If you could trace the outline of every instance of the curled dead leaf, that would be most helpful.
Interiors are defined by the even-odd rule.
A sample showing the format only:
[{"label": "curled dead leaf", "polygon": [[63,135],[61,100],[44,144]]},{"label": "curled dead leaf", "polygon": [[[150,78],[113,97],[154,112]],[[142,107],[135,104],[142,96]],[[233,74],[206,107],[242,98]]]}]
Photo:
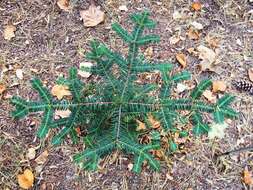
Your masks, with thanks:
[{"label": "curled dead leaf", "polygon": [[174,44],[173,45],[177,43],[181,40],[179,36],[175,35],[169,38],[169,40],[170,44]]},{"label": "curled dead leaf", "polygon": [[178,93],[181,93],[185,91],[185,89],[186,91],[188,87],[184,84],[182,83],[177,83],[176,89],[174,90]]},{"label": "curled dead leaf", "polygon": [[155,129],[159,128],[161,125],[159,121],[158,122],[150,112],[148,115],[148,119],[150,123],[152,128]]},{"label": "curled dead leaf", "polygon": [[21,69],[17,69],[16,71],[16,75],[18,79],[22,80],[23,78],[23,70]]},{"label": "curled dead leaf", "polygon": [[153,48],[152,47],[148,47],[145,51],[144,54],[147,59],[151,59],[153,55]]},{"label": "curled dead leaf", "polygon": [[14,37],[15,37],[16,26],[12,25],[14,24],[9,24],[4,28],[3,37],[4,35],[4,39],[9,40],[10,40]]},{"label": "curled dead leaf", "polygon": [[60,100],[65,96],[70,96],[71,94],[70,90],[69,92],[69,87],[65,85],[56,85],[52,88],[51,92],[53,96],[55,96]]},{"label": "curled dead leaf", "polygon": [[99,6],[97,7],[93,4],[91,4],[88,9],[89,10],[84,10],[80,11],[80,15],[83,21],[84,25],[84,26],[89,27],[93,27],[97,25],[105,20],[105,15],[103,11],[101,11]]},{"label": "curled dead leaf", "polygon": [[253,68],[250,68],[248,71],[248,75],[251,82],[253,82]]},{"label": "curled dead leaf", "polygon": [[202,61],[201,60],[200,65],[201,71],[205,71],[207,70],[214,71],[213,66],[213,65],[215,62],[217,58],[216,54],[213,50],[202,45],[201,45],[197,47],[197,51],[199,52],[199,57]]},{"label": "curled dead leaf", "polygon": [[136,129],[136,131],[145,130],[146,128],[145,123],[142,122],[138,120],[136,120],[136,121],[138,125]]},{"label": "curled dead leaf", "polygon": [[164,157],[164,154],[162,150],[153,150],[152,152],[154,156],[155,154],[156,158],[159,158],[160,159]]},{"label": "curled dead leaf", "polygon": [[183,14],[176,10],[173,14],[172,16],[174,20],[178,20],[183,18]]},{"label": "curled dead leaf", "polygon": [[187,37],[188,35],[189,39],[194,40],[198,40],[200,37],[200,33],[196,30],[192,28],[190,28],[187,33]]},{"label": "curled dead leaf", "polygon": [[121,7],[120,5],[118,9],[121,11],[128,11],[128,9],[126,5],[121,5]]},{"label": "curled dead leaf", "polygon": [[134,165],[131,163],[129,163],[127,167],[130,172],[132,170]]},{"label": "curled dead leaf", "polygon": [[58,0],[57,3],[57,4],[59,7],[61,9],[65,11],[69,11],[73,8],[70,6],[70,0]]},{"label": "curled dead leaf", "polygon": [[71,112],[68,108],[67,110],[56,110],[55,113],[55,119],[58,119],[59,117],[62,118],[66,118],[70,116]]},{"label": "curled dead leaf", "polygon": [[209,90],[205,90],[203,93],[203,95],[209,102],[214,103],[216,102],[216,96],[214,96],[214,94]]},{"label": "curled dead leaf", "polygon": [[194,11],[200,11],[202,7],[201,3],[199,2],[193,2],[191,6]]},{"label": "curled dead leaf", "polygon": [[219,91],[224,92],[225,91],[227,86],[226,85],[224,81],[214,81],[212,84],[212,91],[214,92],[218,92]]},{"label": "curled dead leaf", "polygon": [[21,174],[17,175],[17,178],[19,186],[24,189],[28,189],[32,187],[34,182],[34,176],[31,170],[27,169],[22,173],[24,174]]},{"label": "curled dead leaf", "polygon": [[187,64],[186,57],[183,53],[178,53],[177,55],[176,53],[176,58],[179,63],[180,63],[183,68],[185,68]]},{"label": "curled dead leaf", "polygon": [[79,136],[82,134],[80,127],[76,127],[78,128],[75,128],[75,130]]},{"label": "curled dead leaf", "polygon": [[45,163],[47,160],[49,154],[47,150],[46,150],[40,154],[35,160],[36,163],[41,165]]},{"label": "curled dead leaf", "polygon": [[211,48],[218,48],[220,43],[221,39],[220,39],[216,37],[211,37],[208,35],[205,39],[208,44]]},{"label": "curled dead leaf", "polygon": [[4,94],[2,93],[6,90],[6,86],[4,84],[0,84],[0,94]]},{"label": "curled dead leaf", "polygon": [[194,21],[192,23],[191,21],[191,26],[195,28],[194,29],[198,30],[202,30],[204,28],[202,24],[198,22]]},{"label": "curled dead leaf", "polygon": [[253,177],[251,172],[246,168],[243,172],[243,182],[248,185],[252,185],[253,183]]},{"label": "curled dead leaf", "polygon": [[210,130],[208,132],[208,138],[210,139],[214,139],[216,137],[221,139],[224,138],[225,134],[225,130],[228,126],[228,124],[226,123],[213,123],[212,125],[211,123]]},{"label": "curled dead leaf", "polygon": [[26,155],[27,159],[31,160],[35,158],[36,154],[36,149],[32,147],[30,148],[29,148]]}]

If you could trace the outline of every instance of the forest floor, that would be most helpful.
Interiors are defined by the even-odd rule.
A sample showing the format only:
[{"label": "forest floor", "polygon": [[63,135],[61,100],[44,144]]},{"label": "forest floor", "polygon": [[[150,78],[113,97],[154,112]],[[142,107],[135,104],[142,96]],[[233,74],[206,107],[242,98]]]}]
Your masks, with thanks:
[{"label": "forest floor", "polygon": [[[229,190],[250,189],[244,182],[242,178],[245,168],[252,172],[253,168],[253,152],[245,151],[222,157],[216,158],[218,154],[243,147],[252,146],[253,138],[253,119],[252,115],[253,107],[253,96],[236,90],[231,84],[232,80],[248,79],[248,71],[253,65],[253,4],[246,0],[201,0],[202,11],[192,11],[190,0],[137,0],[129,1],[119,0],[95,1],[106,14],[105,22],[92,28],[85,28],[80,18],[79,11],[89,7],[88,1],[82,0],[75,1],[74,6],[71,12],[66,12],[60,9],[54,0],[0,0],[0,83],[6,86],[6,90],[0,96],[0,189],[7,190],[19,189],[16,176],[27,167],[34,171],[36,176],[33,189],[49,190],[110,189],[151,189],[155,190],[164,189],[206,189],[225,189]],[[229,122],[229,126],[226,130],[225,138],[221,139],[210,140],[205,136],[195,138],[186,146],[184,153],[178,152],[169,158],[169,163],[162,162],[162,168],[160,173],[151,171],[145,167],[140,175],[133,174],[128,167],[132,157],[114,153],[106,157],[100,170],[96,172],[84,172],[72,163],[71,156],[80,148],[72,145],[68,141],[57,147],[52,147],[49,142],[50,136],[42,142],[34,136],[41,118],[34,115],[18,121],[10,118],[10,112],[13,108],[8,101],[11,96],[16,95],[29,99],[35,99],[39,96],[31,90],[30,79],[37,76],[50,88],[54,85],[57,78],[60,74],[66,75],[71,66],[79,66],[80,62],[85,61],[83,53],[89,49],[89,41],[94,38],[98,39],[114,49],[126,51],[123,43],[119,41],[110,27],[112,22],[117,21],[131,31],[127,20],[128,14],[149,8],[153,19],[157,21],[157,28],[152,31],[161,37],[161,42],[152,46],[151,58],[171,61],[177,69],[181,68],[175,58],[177,53],[183,52],[187,59],[187,65],[185,69],[192,73],[192,78],[196,81],[205,78],[225,81],[227,87],[226,92],[233,94],[237,97],[232,106],[240,113],[238,119]],[[201,44],[214,50],[217,60],[212,72],[208,71],[200,72],[198,66],[201,61],[198,56],[192,54],[186,49],[198,47]],[[46,150],[49,154],[42,166],[38,167],[38,163],[33,160],[26,159],[27,152],[30,147],[36,147],[36,157]],[[16,25],[15,37],[10,40],[4,40],[3,35],[4,26],[11,22]],[[196,40],[189,39],[188,33],[190,25],[195,21],[203,26]],[[21,69],[23,73],[23,78],[16,74],[17,69]],[[119,10],[120,5],[126,5],[128,10]],[[176,44],[172,37],[181,37]]]}]

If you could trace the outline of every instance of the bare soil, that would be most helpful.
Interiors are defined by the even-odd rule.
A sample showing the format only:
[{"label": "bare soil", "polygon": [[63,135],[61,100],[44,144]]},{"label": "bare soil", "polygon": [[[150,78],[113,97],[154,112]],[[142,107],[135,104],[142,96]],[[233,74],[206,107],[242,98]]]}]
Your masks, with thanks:
[{"label": "bare soil", "polygon": [[[106,18],[105,22],[93,28],[85,28],[80,18],[79,11],[88,8],[90,2],[83,0],[73,1],[74,5],[72,12],[65,12],[59,9],[55,0],[0,0],[0,82],[6,85],[7,89],[0,98],[0,189],[19,189],[16,177],[25,168],[31,168],[34,172],[36,165],[35,160],[28,161],[25,156],[29,147],[39,147],[36,156],[45,150],[49,150],[49,156],[40,173],[36,177],[33,189],[59,190],[100,189],[193,189],[221,189],[234,190],[251,188],[242,182],[242,174],[246,166],[251,172],[253,168],[253,153],[249,151],[243,151],[235,154],[217,158],[218,154],[242,147],[252,146],[253,139],[252,116],[253,97],[248,94],[239,92],[233,88],[231,81],[244,78],[248,81],[247,70],[253,66],[253,4],[246,0],[204,0],[200,1],[204,7],[201,12],[191,11],[191,0],[145,0],[123,1],[118,0],[96,1],[96,5],[100,5],[102,10],[106,11]],[[130,30],[132,26],[127,23],[128,14],[144,9],[149,9],[153,19],[159,23],[153,32],[161,36],[161,43],[152,46],[154,50],[153,59],[169,60],[174,63],[177,71],[180,67],[174,57],[179,52],[186,53],[188,64],[186,68],[192,73],[194,80],[198,81],[204,78],[226,81],[228,88],[226,92],[237,95],[234,108],[241,113],[239,119],[230,122],[224,139],[210,140],[205,136],[193,140],[184,148],[184,152],[179,152],[168,158],[169,162],[162,162],[162,169],[160,173],[152,172],[146,166],[140,175],[133,174],[127,167],[131,161],[131,157],[120,154],[116,157],[115,153],[105,158],[99,171],[91,173],[79,170],[72,162],[71,156],[81,148],[67,141],[59,147],[52,147],[49,141],[50,137],[41,143],[35,136],[40,117],[34,115],[18,121],[13,120],[10,116],[11,107],[8,97],[14,95],[19,95],[28,99],[34,99],[38,98],[37,94],[31,90],[29,80],[35,76],[41,78],[49,88],[53,86],[56,79],[60,74],[66,75],[68,70],[72,66],[78,66],[84,59],[83,53],[88,50],[89,40],[94,38],[98,39],[114,49],[125,51],[125,46],[110,28],[111,22],[118,21]],[[205,38],[209,36],[219,38],[219,46],[216,50],[218,55],[219,63],[215,68],[215,72],[200,72],[197,66],[201,60],[185,51],[189,48],[196,47],[201,44],[208,46]],[[190,40],[186,35],[191,20],[201,23],[204,27],[198,40]],[[3,38],[3,28],[9,23],[14,23],[17,28],[14,38],[9,42]],[[185,39],[176,44],[170,44],[169,38],[178,33]],[[174,20],[172,16],[175,11],[184,12],[187,17],[180,20]],[[23,70],[24,76],[22,80],[17,79],[15,72],[18,68]],[[119,5],[127,5],[129,11],[119,11]]]}]

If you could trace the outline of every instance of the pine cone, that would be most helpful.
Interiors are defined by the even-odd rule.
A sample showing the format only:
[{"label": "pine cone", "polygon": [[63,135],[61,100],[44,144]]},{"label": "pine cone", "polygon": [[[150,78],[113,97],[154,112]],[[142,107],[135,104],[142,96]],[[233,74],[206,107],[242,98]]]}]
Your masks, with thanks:
[{"label": "pine cone", "polygon": [[233,81],[233,85],[237,88],[237,90],[248,92],[252,95],[253,95],[253,84],[244,80],[239,80],[241,81]]}]

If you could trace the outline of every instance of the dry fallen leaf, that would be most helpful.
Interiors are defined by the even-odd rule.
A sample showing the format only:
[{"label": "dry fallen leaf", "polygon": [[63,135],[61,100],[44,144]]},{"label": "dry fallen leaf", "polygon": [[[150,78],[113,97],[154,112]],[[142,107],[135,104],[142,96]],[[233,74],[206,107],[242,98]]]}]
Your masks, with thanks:
[{"label": "dry fallen leaf", "polygon": [[197,49],[199,53],[199,57],[202,61],[200,63],[201,71],[205,71],[207,70],[214,71],[213,66],[213,65],[216,60],[217,59],[216,54],[213,50],[202,45],[201,45],[197,47]]},{"label": "dry fallen leaf", "polygon": [[93,4],[90,5],[88,10],[84,10],[80,11],[80,15],[83,20],[84,26],[89,27],[93,27],[97,25],[105,20],[105,16],[104,11],[103,13],[100,9],[100,7],[97,7]]},{"label": "dry fallen leaf", "polygon": [[4,39],[9,40],[11,40],[14,36],[15,38],[15,35],[16,27],[12,24],[8,24],[5,28],[3,33]]},{"label": "dry fallen leaf", "polygon": [[216,37],[211,37],[208,35],[205,39],[208,44],[211,48],[218,48],[220,43],[221,39],[220,39]]},{"label": "dry fallen leaf", "polygon": [[26,169],[23,174],[21,174],[17,175],[17,178],[19,186],[24,189],[28,189],[32,187],[34,182],[34,176],[31,170],[27,169]]},{"label": "dry fallen leaf", "polygon": [[177,85],[175,91],[178,93],[182,93],[183,92],[188,88],[185,84],[181,83],[177,83]]},{"label": "dry fallen leaf", "polygon": [[218,92],[219,91],[224,92],[226,89],[226,85],[224,81],[214,81],[212,84],[212,91],[214,92]]},{"label": "dry fallen leaf", "polygon": [[153,48],[152,47],[148,47],[145,51],[144,54],[147,59],[151,59],[153,55]]},{"label": "dry fallen leaf", "polygon": [[6,86],[4,84],[0,84],[0,94],[4,94],[2,93],[6,90]]},{"label": "dry fallen leaf", "polygon": [[178,20],[183,18],[182,12],[181,14],[179,11],[175,11],[172,16],[174,20]]},{"label": "dry fallen leaf", "polygon": [[169,38],[169,40],[170,44],[174,44],[173,45],[177,43],[181,40],[179,36],[175,35]]},{"label": "dry fallen leaf", "polygon": [[41,165],[45,163],[47,160],[47,158],[49,154],[47,150],[46,150],[40,154],[35,160],[36,163]]},{"label": "dry fallen leaf", "polygon": [[202,7],[201,3],[199,2],[193,2],[191,6],[193,10],[198,11],[200,11]]},{"label": "dry fallen leaf", "polygon": [[132,170],[134,165],[131,163],[130,162],[127,166],[128,170],[131,171]]},{"label": "dry fallen leaf", "polygon": [[78,128],[75,128],[75,130],[79,136],[80,135],[82,134],[80,127],[76,127]]},{"label": "dry fallen leaf", "polygon": [[195,48],[191,47],[192,48],[188,48],[187,51],[188,53],[196,56],[196,55],[199,53],[195,51]]},{"label": "dry fallen leaf", "polygon": [[243,171],[243,182],[248,185],[252,185],[253,183],[253,177],[251,172],[249,172],[247,168]]},{"label": "dry fallen leaf", "polygon": [[191,24],[191,26],[192,26],[197,30],[202,30],[204,28],[202,24],[195,21],[194,20]]},{"label": "dry fallen leaf", "polygon": [[153,149],[152,154],[156,156],[156,158],[159,158],[160,159],[164,157],[164,154],[162,150],[154,150]]},{"label": "dry fallen leaf", "polygon": [[61,9],[65,11],[69,11],[73,8],[70,6],[70,0],[58,0],[57,3],[57,4],[59,7]]},{"label": "dry fallen leaf", "polygon": [[69,87],[65,85],[56,85],[52,88],[51,92],[53,96],[55,96],[60,100],[65,96],[70,96],[71,94],[70,90],[69,92]]},{"label": "dry fallen leaf", "polygon": [[214,94],[209,90],[205,90],[203,93],[203,95],[209,102],[214,103],[216,102],[216,96],[214,96]]},{"label": "dry fallen leaf", "polygon": [[251,82],[253,82],[253,68],[250,68],[248,71],[248,75]]},{"label": "dry fallen leaf", "polygon": [[119,10],[122,11],[128,11],[128,9],[126,5],[121,5],[120,7],[119,5]]},{"label": "dry fallen leaf", "polygon": [[33,148],[29,148],[26,155],[27,159],[30,160],[34,159],[36,155],[36,149],[32,147]]},{"label": "dry fallen leaf", "polygon": [[229,126],[225,123],[220,124],[218,123],[213,123],[210,127],[210,129],[208,133],[208,138],[210,139],[214,139],[216,137],[222,139],[225,135],[225,129]]},{"label": "dry fallen leaf", "polygon": [[148,114],[148,119],[150,123],[152,128],[155,129],[159,128],[161,126],[160,122],[155,119],[151,113]]},{"label": "dry fallen leaf", "polygon": [[16,71],[16,75],[18,79],[22,80],[23,78],[23,73],[22,69],[17,69]]},{"label": "dry fallen leaf", "polygon": [[55,113],[55,119],[59,119],[59,117],[62,118],[66,118],[70,116],[71,112],[68,108],[67,110],[56,110]]},{"label": "dry fallen leaf", "polygon": [[136,131],[145,130],[146,128],[145,123],[142,122],[138,120],[136,120],[136,121],[138,125],[136,129]]},{"label": "dry fallen leaf", "polygon": [[196,30],[192,28],[190,28],[187,33],[187,34],[189,38],[189,39],[194,40],[198,40],[200,37],[200,33]]},{"label": "dry fallen leaf", "polygon": [[180,63],[183,68],[185,68],[187,64],[186,57],[183,53],[178,53],[177,55],[176,53],[176,58],[179,63]]}]

